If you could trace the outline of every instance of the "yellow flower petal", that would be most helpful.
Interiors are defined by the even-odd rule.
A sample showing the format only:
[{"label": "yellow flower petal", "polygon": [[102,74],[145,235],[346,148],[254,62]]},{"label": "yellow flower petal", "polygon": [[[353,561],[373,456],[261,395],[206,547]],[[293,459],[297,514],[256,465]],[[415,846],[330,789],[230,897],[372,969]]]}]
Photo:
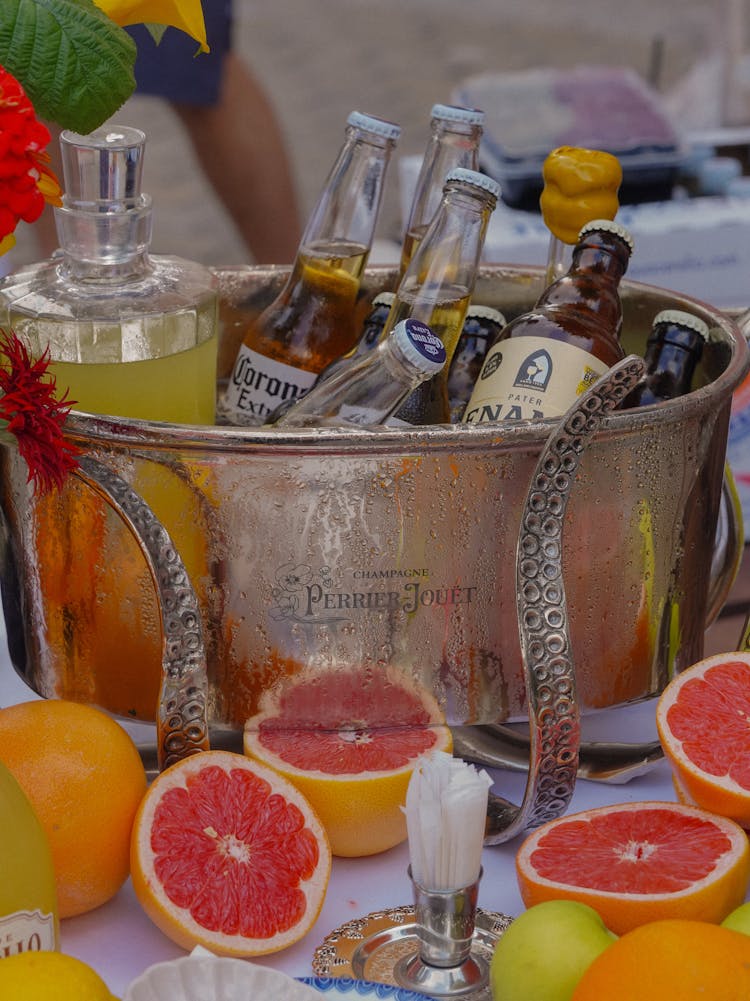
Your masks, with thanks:
[{"label": "yellow flower petal", "polygon": [[16,243],[16,239],[14,234],[10,233],[0,240],[0,256],[11,250]]},{"label": "yellow flower petal", "polygon": [[149,23],[172,26],[185,32],[199,42],[202,51],[209,51],[207,40],[201,0],[94,0],[98,7],[120,26],[124,26],[141,23]]}]

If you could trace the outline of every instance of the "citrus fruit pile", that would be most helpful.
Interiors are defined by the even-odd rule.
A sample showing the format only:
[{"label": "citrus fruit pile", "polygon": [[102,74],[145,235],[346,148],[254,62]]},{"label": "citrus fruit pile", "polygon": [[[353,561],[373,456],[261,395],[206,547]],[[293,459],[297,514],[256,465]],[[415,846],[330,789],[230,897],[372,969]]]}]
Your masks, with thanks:
[{"label": "citrus fruit pile", "polygon": [[288,778],[307,798],[324,825],[335,856],[364,856],[382,852],[407,839],[403,809],[409,780],[419,759],[435,750],[451,751],[451,733],[434,697],[391,667],[367,674],[359,669],[304,672],[287,681],[279,691],[268,691],[261,701],[261,711],[246,722],[244,736],[245,753]]},{"label": "citrus fruit pile", "polygon": [[177,762],[157,777],[142,800],[132,829],[131,872],[134,890],[147,915],[166,935],[185,948],[200,944],[217,954],[246,957],[276,952],[299,940],[311,927],[320,911],[330,877],[331,854],[326,834],[317,816],[301,793],[281,776],[240,754],[224,751],[204,751]]},{"label": "citrus fruit pile", "polygon": [[750,665],[750,653],[716,654],[699,662],[673,678],[658,700],[656,718],[658,732],[664,751],[672,766],[676,790],[681,801],[694,803],[716,814],[732,818],[746,828],[750,828]]},{"label": "citrus fruit pile", "polygon": [[517,852],[516,869],[521,896],[527,907],[546,900],[561,899],[575,900],[595,908],[609,930],[621,935],[644,923],[667,918],[685,918],[718,923],[743,901],[750,876],[750,849],[745,831],[735,822],[686,805],[666,802],[635,802],[587,810],[550,821],[527,836]]},{"label": "citrus fruit pile", "polygon": [[0,709],[0,759],[15,777],[28,798],[48,838],[55,874],[60,918],[75,916],[101,905],[115,895],[128,877],[130,835],[135,813],[146,790],[146,774],[137,749],[128,733],[113,719],[97,708],[64,700],[51,699],[26,702]]}]

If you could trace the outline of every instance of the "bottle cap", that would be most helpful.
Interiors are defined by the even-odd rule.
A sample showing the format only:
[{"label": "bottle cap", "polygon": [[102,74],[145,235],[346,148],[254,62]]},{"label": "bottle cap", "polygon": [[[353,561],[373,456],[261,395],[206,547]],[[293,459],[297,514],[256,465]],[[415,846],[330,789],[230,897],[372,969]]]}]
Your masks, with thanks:
[{"label": "bottle cap", "polygon": [[427,325],[420,321],[410,317],[398,323],[390,334],[408,361],[420,371],[433,374],[438,372],[444,367],[446,360],[446,353],[444,344],[432,331]]},{"label": "bottle cap", "polygon": [[709,329],[708,324],[698,317],[693,314],[684,311],[673,309],[668,309],[659,312],[653,319],[652,327],[656,327],[659,324],[667,324],[685,327],[699,334],[705,341],[709,341]]},{"label": "bottle cap", "polygon": [[621,238],[628,246],[632,254],[634,246],[633,238],[629,231],[621,224],[609,219],[595,219],[587,223],[580,229],[578,238],[579,243],[587,233],[596,231],[613,233]]},{"label": "bottle cap", "polygon": [[484,111],[477,109],[438,103],[433,105],[431,112],[431,118],[440,120],[444,122],[453,122],[472,125],[483,125],[485,120],[485,115]]},{"label": "bottle cap", "polygon": [[472,185],[490,193],[497,199],[500,197],[501,189],[499,184],[494,179],[483,173],[466,168],[460,167],[456,167],[449,171],[445,179],[445,184],[454,181],[459,181],[463,183]]},{"label": "bottle cap", "polygon": [[355,127],[387,139],[396,141],[399,137],[402,129],[398,124],[357,111],[352,111],[347,119],[347,125]]},{"label": "bottle cap", "polygon": [[466,318],[473,317],[492,321],[502,327],[506,325],[506,318],[500,311],[492,307],[484,305],[470,303],[465,315]]},{"label": "bottle cap", "polygon": [[140,205],[143,158],[146,136],[141,130],[129,127],[105,126],[85,136],[68,130],[63,131],[60,139],[65,185],[65,205],[70,208],[79,208],[106,202],[109,211],[126,210]]},{"label": "bottle cap", "polygon": [[373,297],[371,304],[373,308],[379,305],[392,305],[395,298],[395,293],[387,291],[382,291]]}]

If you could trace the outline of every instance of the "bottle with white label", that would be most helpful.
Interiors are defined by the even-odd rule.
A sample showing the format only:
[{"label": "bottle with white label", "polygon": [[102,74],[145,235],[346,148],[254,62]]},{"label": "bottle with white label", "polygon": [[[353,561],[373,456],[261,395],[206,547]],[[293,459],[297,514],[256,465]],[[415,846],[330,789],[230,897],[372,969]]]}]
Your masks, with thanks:
[{"label": "bottle with white label", "polygon": [[562,415],[581,393],[625,355],[619,337],[622,324],[622,308],[619,293],[619,283],[626,271],[633,247],[632,237],[622,225],[608,220],[593,220],[581,229],[569,271],[546,289],[533,308],[505,326],[488,352],[462,419],[467,423],[535,419]]},{"label": "bottle with white label", "polygon": [[59,948],[59,928],[54,870],[48,840],[39,820],[24,792],[10,771],[0,762],[0,882],[0,959],[27,951],[49,951]]},{"label": "bottle with white label", "polygon": [[409,318],[399,323],[376,349],[317,385],[275,423],[276,427],[365,426],[382,424],[399,406],[417,385],[443,369],[447,357],[444,343],[422,322]]},{"label": "bottle with white label", "polygon": [[349,351],[356,343],[356,306],[362,277],[372,244],[389,159],[400,133],[399,125],[354,111],[347,120],[346,137],[305,230],[289,278],[275,300],[251,324],[245,334],[220,406],[221,418],[234,424],[260,425],[286,401],[304,395],[316,381],[320,372],[334,359]]}]

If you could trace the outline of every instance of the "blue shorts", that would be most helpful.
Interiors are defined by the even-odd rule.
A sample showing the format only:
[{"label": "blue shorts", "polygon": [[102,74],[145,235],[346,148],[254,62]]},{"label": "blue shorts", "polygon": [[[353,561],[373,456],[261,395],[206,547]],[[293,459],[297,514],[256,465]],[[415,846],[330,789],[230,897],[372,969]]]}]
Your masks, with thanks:
[{"label": "blue shorts", "polygon": [[134,71],[137,85],[136,93],[162,97],[172,102],[199,105],[211,105],[217,102],[221,85],[223,60],[231,45],[231,0],[209,0],[204,5],[204,15],[210,52],[196,54],[199,44],[184,32],[168,27],[158,45],[142,24],[128,28],[138,47]]}]

